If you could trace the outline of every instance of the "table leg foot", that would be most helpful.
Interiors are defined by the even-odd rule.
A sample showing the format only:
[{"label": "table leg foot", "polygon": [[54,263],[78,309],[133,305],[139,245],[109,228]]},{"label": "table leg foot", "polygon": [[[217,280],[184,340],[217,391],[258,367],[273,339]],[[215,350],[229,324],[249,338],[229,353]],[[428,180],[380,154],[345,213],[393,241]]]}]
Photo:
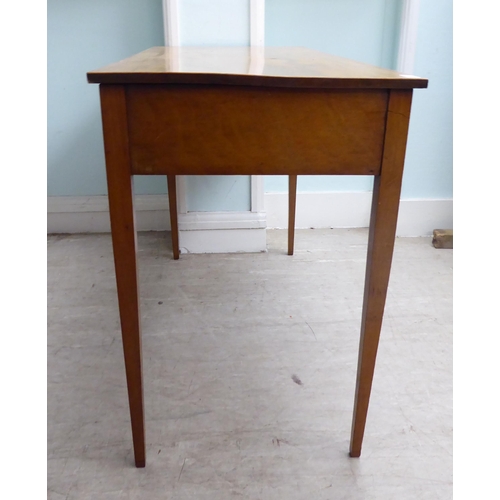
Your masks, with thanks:
[{"label": "table leg foot", "polygon": [[296,201],[297,179],[297,175],[289,175],[289,199],[288,222],[288,255],[293,255],[294,251],[294,241],[295,223]]},{"label": "table leg foot", "polygon": [[382,181],[380,176],[376,176],[374,184],[371,219],[369,236],[364,298],[361,329],[355,397],[355,401],[350,448],[350,457],[360,457],[369,402],[383,316],[393,250],[395,223],[394,219],[389,229],[387,225],[387,220],[398,207],[395,199],[390,207],[380,195]]},{"label": "table leg foot", "polygon": [[179,244],[178,222],[177,207],[176,184],[176,175],[167,175],[168,190],[169,204],[171,227],[171,233],[173,252],[173,256],[174,260],[178,260],[180,255]]}]

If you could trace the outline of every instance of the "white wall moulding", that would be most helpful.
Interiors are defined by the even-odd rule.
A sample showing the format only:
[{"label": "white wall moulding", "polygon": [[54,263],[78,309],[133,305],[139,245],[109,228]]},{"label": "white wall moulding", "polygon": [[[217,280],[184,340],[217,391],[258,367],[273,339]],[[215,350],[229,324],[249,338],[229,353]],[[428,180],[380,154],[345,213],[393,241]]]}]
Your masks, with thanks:
[{"label": "white wall moulding", "polygon": [[420,0],[404,0],[402,8],[401,26],[399,42],[398,59],[398,71],[408,74],[412,74],[414,70],[415,55],[416,49],[418,25],[418,17],[420,5]]},{"label": "white wall moulding", "polygon": [[[204,246],[210,251],[230,252],[235,251],[242,252],[246,244],[250,251],[265,251],[265,228],[288,228],[288,193],[266,193],[264,197],[265,212],[191,212],[179,217],[179,224],[183,229],[180,234],[181,245],[193,253],[203,253]],[[353,193],[297,193],[296,228],[351,228],[368,227],[372,192]],[[48,234],[61,233],[93,233],[110,232],[108,201],[106,196],[72,197],[48,197],[48,217],[47,230]],[[431,236],[433,229],[453,228],[453,201],[449,199],[435,200],[401,200],[397,230],[397,236]],[[170,230],[168,199],[166,195],[137,195],[135,201],[137,227],[138,231],[157,231]]]},{"label": "white wall moulding", "polygon": [[250,0],[250,46],[264,46],[265,26],[265,0]]},{"label": "white wall moulding", "polygon": [[[105,233],[110,232],[110,222],[108,196],[92,196],[82,197],[58,196],[56,197],[48,197],[47,212],[47,234],[64,233]],[[170,230],[170,225],[168,207],[168,197],[164,195],[137,195],[134,200],[137,229],[141,231],[153,231]]]},{"label": "white wall moulding", "polygon": [[245,211],[243,212],[190,212],[180,217],[178,223],[180,231],[189,231],[217,229],[259,229],[266,228],[266,213],[249,212]]},{"label": "white wall moulding", "polygon": [[402,237],[431,236],[434,229],[451,229],[453,226],[453,199],[446,199],[444,200],[402,200],[400,204],[398,221],[396,235]]},{"label": "white wall moulding", "polygon": [[[297,193],[296,228],[300,229],[313,228],[352,228],[369,227],[372,192],[359,192],[333,193]],[[424,199],[416,200],[401,200],[400,204],[397,231],[397,236],[404,237],[411,237],[430,236],[435,228],[453,228],[453,200],[449,199],[440,200]],[[265,193],[265,206],[267,214],[267,228],[286,228],[288,223],[288,193]]]},{"label": "white wall moulding", "polygon": [[179,46],[180,44],[179,21],[178,0],[163,0],[163,10],[164,32],[165,45],[170,46]]},{"label": "white wall moulding", "polygon": [[[296,209],[296,228],[301,229],[307,228],[352,227],[368,227],[369,222],[372,192],[348,193],[299,193],[297,194]],[[267,222],[268,228],[288,228],[288,193],[265,193],[265,207],[267,214]]]},{"label": "white wall moulding", "polygon": [[180,253],[216,253],[249,252],[261,252],[266,250],[266,213],[262,211],[247,211],[239,212],[190,212],[178,214],[179,238]]},{"label": "white wall moulding", "polygon": [[181,231],[179,235],[179,244],[181,254],[192,253],[253,253],[266,251],[266,228],[259,229],[216,229],[192,231]]},{"label": "white wall moulding", "polygon": [[260,213],[265,212],[264,195],[264,176],[254,175],[251,178],[251,211],[253,212]]}]

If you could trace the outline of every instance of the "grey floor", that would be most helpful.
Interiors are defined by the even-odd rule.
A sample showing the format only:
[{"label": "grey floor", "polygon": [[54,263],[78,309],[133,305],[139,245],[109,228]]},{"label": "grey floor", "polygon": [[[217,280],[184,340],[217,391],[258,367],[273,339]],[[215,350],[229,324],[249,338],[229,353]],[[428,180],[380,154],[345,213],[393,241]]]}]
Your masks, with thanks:
[{"label": "grey floor", "polygon": [[49,236],[48,245],[48,499],[104,499],[353,499],[451,499],[452,491],[452,250],[434,250],[429,238],[397,239],[389,292],[361,459],[348,457],[366,251],[367,230],[306,230],[296,232],[296,255],[286,256],[286,231],[269,231],[267,254],[182,255],[180,261],[172,261],[168,233],[142,233],[139,238],[147,451],[146,469],[134,467],[110,235]]}]

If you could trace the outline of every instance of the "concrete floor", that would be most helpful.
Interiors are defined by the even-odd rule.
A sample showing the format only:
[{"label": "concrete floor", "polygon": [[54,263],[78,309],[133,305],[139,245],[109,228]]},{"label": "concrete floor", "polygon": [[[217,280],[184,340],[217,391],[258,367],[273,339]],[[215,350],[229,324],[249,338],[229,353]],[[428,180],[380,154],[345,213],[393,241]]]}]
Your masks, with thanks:
[{"label": "concrete floor", "polygon": [[366,252],[367,230],[297,230],[295,256],[286,256],[286,231],[269,231],[267,254],[183,255],[179,261],[172,260],[168,233],[142,233],[139,237],[147,451],[147,468],[136,469],[134,465],[110,235],[49,236],[48,242],[48,499],[53,500],[100,499],[302,499],[311,500],[364,499],[452,499],[452,250],[434,250],[429,238],[397,239],[397,243],[361,459],[348,458]]}]

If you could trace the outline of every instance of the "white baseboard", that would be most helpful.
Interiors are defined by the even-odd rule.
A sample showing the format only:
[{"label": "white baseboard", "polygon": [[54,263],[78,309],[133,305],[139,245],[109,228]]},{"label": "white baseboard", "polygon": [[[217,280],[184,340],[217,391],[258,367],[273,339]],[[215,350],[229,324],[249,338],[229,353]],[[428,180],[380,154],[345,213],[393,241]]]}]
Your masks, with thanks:
[{"label": "white baseboard", "polygon": [[[370,215],[372,192],[348,192],[346,193],[298,193],[296,205],[296,228],[345,228],[368,227]],[[453,199],[436,200],[418,199],[416,200],[401,200],[400,205],[397,229],[397,235],[414,237],[431,235],[434,229],[451,229],[453,222]],[[288,228],[288,193],[265,193],[265,209],[267,213],[267,228]]]},{"label": "white baseboard", "polygon": [[[181,246],[192,252],[197,252],[205,241],[207,251],[219,251],[215,240],[221,237],[221,245],[226,236],[222,236],[223,231],[227,233],[227,247],[239,249],[226,251],[262,251],[262,236],[265,232],[265,228],[286,228],[288,224],[288,193],[266,193],[265,198],[265,212],[241,212],[197,213],[179,214],[179,221]],[[297,193],[296,228],[359,227],[368,227],[371,199],[371,192],[358,193]],[[51,234],[56,233],[89,233],[110,232],[110,227],[107,196],[70,197],[48,197],[47,233]],[[451,229],[453,224],[453,203],[452,199],[430,200],[401,200],[397,232],[398,236],[428,236],[432,234],[433,229]],[[136,223],[139,231],[151,231],[170,230],[168,199],[166,195],[139,195],[135,197]],[[250,232],[246,236],[242,233],[235,233],[234,230]],[[182,235],[191,233],[184,241]],[[244,250],[246,244],[250,250]],[[241,237],[241,245],[237,242]],[[255,238],[254,244],[249,242]],[[194,242],[195,237],[200,243]]]},{"label": "white baseboard", "polygon": [[266,212],[255,212],[245,211],[243,212],[191,212],[178,214],[178,223],[180,231],[212,230],[247,229],[266,229]]},{"label": "white baseboard", "polygon": [[212,253],[261,252],[266,251],[266,212],[247,212],[191,212],[178,214],[179,234],[179,244],[181,253]]},{"label": "white baseboard", "polygon": [[408,237],[431,236],[434,229],[453,229],[453,199],[445,199],[443,200],[402,200],[400,204],[397,228],[397,236],[404,237]]},{"label": "white baseboard", "polygon": [[[48,197],[47,210],[47,234],[62,233],[102,233],[110,232],[109,208],[107,196],[89,196],[83,197],[61,196]],[[170,223],[168,205],[168,197],[164,195],[137,195],[135,199],[136,225],[140,231],[153,231],[170,230]]]},{"label": "white baseboard", "polygon": [[[299,229],[312,228],[328,228],[335,227],[340,228],[367,227],[370,215],[371,197],[371,192],[362,192],[358,193],[297,193],[295,227]],[[265,209],[267,213],[267,228],[288,228],[288,193],[265,193]]]},{"label": "white baseboard", "polygon": [[[182,253],[214,253],[259,252],[266,250],[266,214],[262,212],[195,212],[178,215],[179,229],[179,243]],[[60,233],[110,233],[109,209],[107,196],[91,196],[87,197],[48,197],[47,231],[49,234]],[[135,200],[136,227],[140,231],[159,231],[171,229],[167,195],[136,195]]]},{"label": "white baseboard", "polygon": [[233,253],[244,252],[249,253],[266,251],[266,228],[258,229],[219,229],[179,231],[179,245],[181,253]]}]

